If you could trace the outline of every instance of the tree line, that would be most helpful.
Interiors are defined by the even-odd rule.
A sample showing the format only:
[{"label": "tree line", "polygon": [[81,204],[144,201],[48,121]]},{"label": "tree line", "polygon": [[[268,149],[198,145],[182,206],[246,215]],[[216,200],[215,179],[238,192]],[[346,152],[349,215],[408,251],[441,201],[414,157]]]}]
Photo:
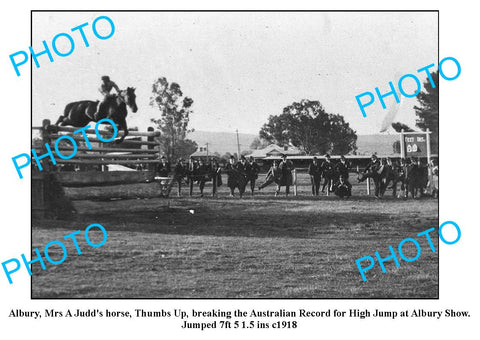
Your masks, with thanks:
[{"label": "tree line", "polygon": [[[339,155],[351,153],[355,154],[356,150],[357,134],[341,114],[328,113],[319,100],[303,99],[284,108],[281,114],[269,116],[266,123],[260,129],[258,138],[253,141],[250,149],[260,149],[272,143],[281,146],[292,146],[298,148],[307,155],[332,153]],[[157,126],[161,133],[160,139],[161,153],[171,160],[186,158],[198,149],[197,143],[187,138],[187,133],[194,131],[188,127],[194,99],[184,95],[179,84],[174,82],[169,83],[165,77],[160,77],[152,85],[152,93],[149,104],[159,109],[160,117],[151,119]],[[438,135],[439,89],[438,82],[439,74],[438,70],[430,75],[437,86],[433,88],[427,79],[423,84],[423,90],[417,95],[418,105],[413,106],[417,116],[416,127],[423,131],[428,128],[432,132],[431,136],[432,152],[438,152]],[[410,127],[400,122],[396,122],[391,125],[397,131],[414,131]],[[399,148],[399,143],[393,145],[395,153]],[[220,157],[219,153],[212,153],[213,156]],[[224,157],[231,155],[227,153]]]}]

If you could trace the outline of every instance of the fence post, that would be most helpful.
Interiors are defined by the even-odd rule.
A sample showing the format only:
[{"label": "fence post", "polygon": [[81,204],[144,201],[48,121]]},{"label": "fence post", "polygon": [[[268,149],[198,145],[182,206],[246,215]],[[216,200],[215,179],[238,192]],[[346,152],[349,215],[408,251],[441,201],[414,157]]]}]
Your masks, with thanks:
[{"label": "fence post", "polygon": [[296,169],[293,169],[293,180],[294,192],[294,196],[297,196],[297,176]]},{"label": "fence post", "polygon": [[431,133],[429,128],[426,129],[426,134],[427,152],[427,162],[428,166],[430,164],[431,156],[431,152],[430,137],[430,133]]},{"label": "fence post", "polygon": [[[49,162],[44,162],[42,166],[44,170],[42,172],[35,170],[37,169],[36,164],[34,164],[32,159],[31,166],[31,209],[32,217],[42,219],[46,217],[47,204],[46,200],[47,186],[46,182],[48,178],[47,174],[51,169]],[[41,148],[42,152],[47,152],[45,144],[51,145],[51,137],[48,130],[51,123],[47,118],[42,121],[42,127],[40,131],[42,142],[42,146]]]},{"label": "fence post", "polygon": [[[147,139],[148,142],[152,142],[154,141],[154,137],[152,136],[148,136]],[[147,130],[147,132],[154,132],[154,128],[152,127],[148,127]],[[147,145],[147,149],[154,149],[154,146],[152,145]]]},{"label": "fence post", "polygon": [[[46,143],[50,146],[52,140],[50,134],[49,128],[51,124],[50,120],[45,118],[42,122],[41,136],[42,138],[42,152],[46,152],[47,150],[45,146]],[[42,164],[43,170],[45,172],[49,172],[52,168],[52,167],[48,161],[47,161]],[[33,161],[32,159],[32,163],[33,165]]]},{"label": "fence post", "polygon": [[31,179],[31,208],[32,218],[39,219],[44,219],[46,210],[45,197],[45,177],[43,173],[37,173],[32,166],[31,172],[32,170]]},{"label": "fence post", "polygon": [[370,178],[367,178],[367,194],[369,197],[370,193]]},{"label": "fence post", "polygon": [[[142,170],[154,171],[155,167],[155,165],[153,164],[141,164]],[[148,136],[147,138],[147,142],[154,142],[154,136]],[[152,127],[147,127],[147,132],[154,132],[154,128]],[[155,146],[153,145],[147,145],[147,149],[150,150],[155,148]],[[142,168],[145,166],[145,169]]]},{"label": "fence post", "polygon": [[401,129],[400,138],[400,151],[401,155],[400,156],[402,159],[406,157],[405,150],[405,142],[404,133],[404,129]]}]

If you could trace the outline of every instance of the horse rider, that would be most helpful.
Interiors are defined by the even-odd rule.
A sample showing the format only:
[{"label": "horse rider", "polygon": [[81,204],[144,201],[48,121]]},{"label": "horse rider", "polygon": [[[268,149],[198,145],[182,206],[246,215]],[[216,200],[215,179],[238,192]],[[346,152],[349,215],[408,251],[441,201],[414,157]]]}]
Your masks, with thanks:
[{"label": "horse rider", "polygon": [[290,195],[289,194],[289,189],[290,187],[293,183],[293,179],[292,172],[294,168],[293,163],[289,160],[287,160],[287,157],[284,153],[282,156],[282,160],[279,165],[279,167],[281,175],[280,182],[277,186],[277,196],[281,186],[285,186],[286,188],[286,196]]},{"label": "horse rider", "polygon": [[412,198],[420,197],[424,195],[424,190],[427,184],[428,180],[428,172],[422,163],[420,158],[416,157],[412,157],[411,163],[408,169],[408,190],[412,196]]},{"label": "horse rider", "polygon": [[189,162],[187,166],[187,171],[186,171],[188,186],[189,184],[189,196],[193,196],[193,185],[195,181],[195,178],[197,174],[198,163],[196,162],[194,158],[190,157]]},{"label": "horse rider", "polygon": [[155,173],[156,172],[161,177],[168,177],[169,173],[171,172],[171,168],[170,164],[167,160],[165,156],[162,156],[161,158],[161,162],[156,165]]},{"label": "horse rider", "polygon": [[325,191],[325,186],[329,192],[333,192],[333,185],[335,174],[334,167],[334,165],[331,161],[331,156],[328,154],[325,155],[325,160],[322,164],[321,166],[324,179],[324,183],[322,189],[322,193],[326,192]]},{"label": "horse rider", "polygon": [[160,189],[161,195],[162,197],[170,195],[169,194],[173,183],[166,180],[171,170],[170,164],[167,160],[165,156],[160,157],[160,162],[155,164],[154,167],[154,173],[155,177],[159,176],[160,184]]},{"label": "horse rider", "polygon": [[380,162],[382,164],[381,165],[378,171],[380,183],[380,189],[379,196],[382,198],[388,186],[388,184],[393,175],[393,172],[391,160],[390,159],[390,163],[387,158],[382,158]]},{"label": "horse rider", "polygon": [[[382,195],[384,194],[387,188],[391,188],[393,189],[392,193],[393,197],[396,197],[396,184],[395,180],[396,181],[399,175],[398,174],[398,167],[393,162],[391,158],[387,156],[386,160],[385,171],[385,178],[384,176],[381,192],[382,190]],[[395,185],[389,186],[391,187],[388,186],[390,182],[394,183]]]},{"label": "horse rider", "polygon": [[[407,159],[406,171],[405,173],[407,190],[405,196],[408,197],[409,192],[413,199],[418,196],[422,195],[422,193],[424,182],[423,170],[420,161],[415,157],[410,158],[412,159]],[[420,193],[418,192],[420,189]]]},{"label": "horse rider", "polygon": [[99,89],[100,93],[103,95],[103,99],[100,103],[98,111],[95,114],[95,120],[98,120],[99,116],[98,118],[99,113],[103,113],[103,111],[107,101],[111,98],[115,96],[116,95],[110,93],[113,88],[116,91],[118,95],[121,92],[119,88],[116,84],[116,83],[111,80],[110,80],[109,76],[103,76],[101,77],[102,83]]},{"label": "horse rider", "polygon": [[352,196],[351,195],[351,184],[346,181],[344,175],[340,175],[339,178],[339,180],[335,188],[334,193],[341,198],[348,197]]},{"label": "horse rider", "polygon": [[430,163],[428,164],[429,180],[428,186],[430,190],[431,194],[433,198],[438,198],[439,190],[439,168],[438,163],[436,159],[431,159]]},{"label": "horse rider", "polygon": [[424,164],[420,158],[417,158],[417,165],[419,173],[420,194],[420,196],[424,196],[426,193],[429,178],[428,169],[428,164]]},{"label": "horse rider", "polygon": [[222,185],[221,168],[217,160],[218,159],[212,158],[210,164],[210,176],[212,179],[212,197],[216,197],[217,195],[218,187]]},{"label": "horse rider", "polygon": [[404,191],[404,197],[405,195],[406,188],[405,183],[406,179],[405,175],[406,169],[406,162],[405,158],[401,158],[399,162],[397,162],[393,163],[393,170],[394,178],[390,187],[390,188],[394,189],[392,191],[392,196],[400,198],[400,193],[397,197],[397,185],[399,181],[401,184],[400,191]]},{"label": "horse rider", "polygon": [[245,174],[246,161],[240,161],[236,163],[234,156],[230,156],[229,162],[227,164],[225,168],[227,175],[227,185],[230,189],[230,197],[234,197],[234,191],[237,186],[239,190],[240,197],[241,199],[245,190],[246,182],[246,172]]},{"label": "horse rider", "polygon": [[248,165],[245,156],[241,156],[240,160],[236,165],[236,167],[237,171],[245,177],[247,176],[247,169]]},{"label": "horse rider", "polygon": [[348,196],[351,196],[351,192],[352,186],[348,179],[349,179],[349,173],[350,163],[346,160],[345,156],[342,155],[340,158],[340,162],[338,162],[335,166],[335,171],[338,176],[339,182],[342,186],[345,186],[348,190],[347,189]]},{"label": "horse rider", "polygon": [[210,167],[208,164],[207,165],[201,157],[199,160],[199,164],[196,170],[197,172],[199,186],[200,192],[200,197],[204,197],[203,192],[205,185],[206,182],[211,172]]},{"label": "horse rider", "polygon": [[[272,165],[268,171],[266,175],[265,182],[261,185],[258,188],[259,191],[266,187],[267,186],[273,183],[276,183],[278,187],[280,182],[281,174],[280,170],[278,166],[278,161],[276,160],[275,159]],[[275,196],[278,194],[277,189],[275,192]]]},{"label": "horse rider", "polygon": [[235,166],[237,173],[237,182],[239,190],[240,196],[241,199],[243,195],[248,181],[248,163],[245,156],[241,156],[240,160]]},{"label": "horse rider", "polygon": [[318,196],[319,194],[319,189],[321,180],[322,170],[321,166],[316,156],[314,156],[312,162],[309,166],[308,171],[308,175],[309,173],[311,181],[312,195],[314,196]]},{"label": "horse rider", "polygon": [[180,158],[177,163],[174,169],[174,179],[178,184],[178,197],[181,197],[181,187],[183,178],[186,176],[187,172],[187,167],[184,162],[184,158]]},{"label": "horse rider", "polygon": [[374,153],[371,157],[371,161],[367,164],[367,166],[363,172],[363,176],[358,179],[359,182],[363,182],[365,179],[372,178],[374,182],[375,190],[375,197],[378,198],[380,197],[380,176],[379,171],[381,167],[380,161],[379,161],[377,156]]},{"label": "horse rider", "polygon": [[247,165],[246,169],[247,179],[247,183],[250,182],[251,195],[253,196],[254,195],[255,183],[258,178],[258,175],[260,171],[260,167],[259,166],[255,161],[253,157],[254,156],[250,156]]},{"label": "horse rider", "polygon": [[111,94],[110,93],[111,89],[115,89],[117,93],[120,93],[120,90],[116,83],[111,80],[110,80],[109,76],[103,76],[101,77],[102,83],[99,89],[100,93],[105,97],[106,97],[113,94]]},{"label": "horse rider", "polygon": [[236,167],[235,160],[234,156],[230,156],[230,157],[227,164],[226,163],[225,169],[227,173],[227,186],[229,187],[230,191],[230,196],[233,197],[234,195],[234,190],[236,186],[234,175],[235,170],[236,172]]}]

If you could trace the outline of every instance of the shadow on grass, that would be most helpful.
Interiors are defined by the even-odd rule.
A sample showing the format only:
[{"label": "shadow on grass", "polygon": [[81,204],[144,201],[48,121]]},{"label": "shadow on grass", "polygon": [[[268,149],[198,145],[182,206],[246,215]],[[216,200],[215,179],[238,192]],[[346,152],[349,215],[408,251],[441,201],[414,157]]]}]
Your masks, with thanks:
[{"label": "shadow on grass", "polygon": [[126,231],[165,234],[222,236],[302,238],[324,238],[330,234],[345,232],[350,233],[354,230],[359,238],[366,237],[377,237],[383,233],[397,235],[399,227],[404,232],[409,229],[416,230],[420,227],[424,230],[429,226],[436,226],[436,218],[425,214],[418,215],[383,212],[370,209],[368,205],[359,211],[355,210],[355,205],[344,207],[347,211],[335,211],[336,207],[327,209],[320,205],[296,205],[290,202],[270,201],[264,206],[261,202],[212,200],[197,200],[188,199],[174,201],[175,205],[163,206],[152,204],[151,200],[135,200],[125,201],[132,207],[137,206],[144,210],[129,209],[113,212],[109,209],[98,209],[88,213],[79,214],[71,221],[34,221],[33,226],[44,228],[70,228],[83,229],[92,223],[101,223],[110,231]]}]

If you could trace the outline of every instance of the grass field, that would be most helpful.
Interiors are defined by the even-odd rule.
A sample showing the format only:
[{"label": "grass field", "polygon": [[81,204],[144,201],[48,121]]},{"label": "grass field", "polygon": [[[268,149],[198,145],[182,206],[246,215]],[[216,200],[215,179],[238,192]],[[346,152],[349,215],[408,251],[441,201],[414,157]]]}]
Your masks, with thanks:
[{"label": "grass field", "polygon": [[[429,228],[438,226],[438,201],[431,199],[394,199],[388,191],[388,196],[380,200],[365,196],[365,184],[354,186],[354,197],[344,201],[334,196],[310,197],[306,175],[300,175],[299,197],[273,197],[274,186],[269,187],[254,197],[229,198],[225,186],[220,191],[219,198],[204,197],[115,201],[103,202],[79,201],[75,203],[79,213],[74,220],[33,221],[33,248],[38,247],[43,252],[44,245],[78,229],[85,229],[90,223],[100,223],[108,230],[108,239],[105,245],[95,249],[88,246],[81,235],[77,237],[83,255],[77,255],[71,241],[64,241],[68,251],[67,261],[57,266],[46,263],[48,270],[42,271],[38,263],[32,266],[32,298],[438,298],[438,252],[432,253],[425,238],[418,238],[416,234]],[[378,252],[384,256],[388,255],[388,244],[396,250],[400,241],[407,237],[417,238],[423,251],[417,261],[409,263],[401,261],[398,269],[392,260],[386,263],[387,273],[383,274],[378,264],[366,274],[368,281],[364,283],[355,264],[355,259]],[[53,246],[48,253],[57,261],[61,256],[60,250]],[[412,257],[416,252],[410,245],[403,248],[405,255]],[[438,250],[438,238],[435,232],[434,245]]]}]

